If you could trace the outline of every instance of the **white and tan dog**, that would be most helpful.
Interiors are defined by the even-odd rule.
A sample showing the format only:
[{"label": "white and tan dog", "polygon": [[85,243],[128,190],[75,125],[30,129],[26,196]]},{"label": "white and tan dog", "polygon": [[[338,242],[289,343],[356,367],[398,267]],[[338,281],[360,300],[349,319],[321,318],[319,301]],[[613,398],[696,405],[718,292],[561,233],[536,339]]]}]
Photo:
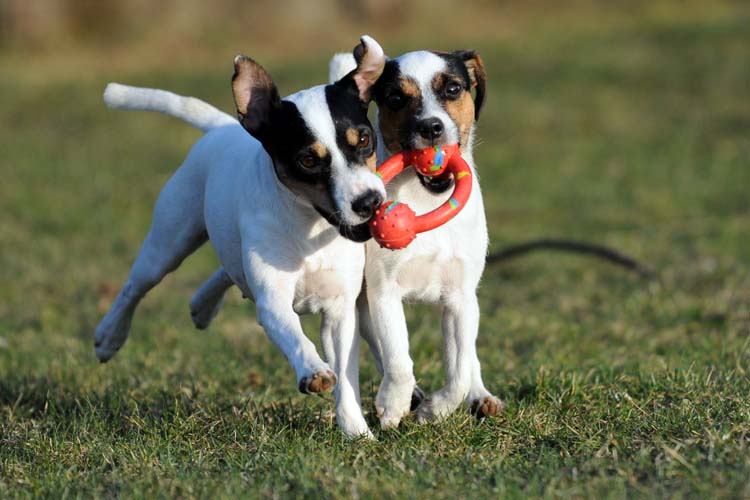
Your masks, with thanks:
[{"label": "white and tan dog", "polygon": [[[354,50],[358,65],[332,85],[312,87],[281,99],[273,81],[261,66],[245,56],[237,56],[232,86],[239,117],[238,121],[200,101],[156,90],[109,85],[104,98],[113,107],[161,111],[181,118],[207,131],[160,193],[154,209],[153,222],[127,280],[95,334],[96,354],[102,362],[109,360],[126,341],[135,308],[144,295],[209,238],[223,266],[196,295],[191,303],[194,321],[200,326],[208,322],[218,309],[223,292],[234,283],[256,303],[258,321],[295,369],[299,390],[314,394],[335,385],[337,422],[345,434],[372,436],[361,412],[359,395],[356,299],[360,292],[365,262],[364,240],[370,237],[367,221],[385,197],[383,184],[374,173],[376,139],[366,113],[375,81],[384,69],[385,57],[378,43],[365,36]],[[319,311],[322,315],[322,342],[329,365],[320,358],[313,343],[303,334],[298,314]]]},{"label": "white and tan dog", "polygon": [[[420,235],[406,249],[395,251],[382,248],[372,240],[367,243],[366,292],[359,300],[360,330],[376,357],[383,377],[376,399],[376,408],[382,427],[397,426],[410,409],[413,397],[421,392],[416,388],[403,308],[403,301],[419,301],[440,304],[442,316],[447,382],[443,388],[428,396],[416,409],[419,421],[444,418],[463,402],[479,417],[496,415],[503,403],[484,388],[475,346],[479,325],[479,309],[476,292],[484,267],[488,245],[488,233],[478,176],[474,175],[472,194],[463,210],[445,225]],[[380,162],[401,151],[445,144],[459,143],[463,159],[475,170],[472,151],[475,123],[485,99],[486,76],[481,57],[475,51],[458,51],[451,53],[416,51],[389,60],[375,86],[374,95],[377,107],[378,158]],[[406,203],[419,214],[432,210],[449,199],[452,181],[439,182],[420,177],[408,168],[387,185],[388,198]],[[356,65],[350,54],[338,54],[331,62],[331,78],[338,78]]]}]

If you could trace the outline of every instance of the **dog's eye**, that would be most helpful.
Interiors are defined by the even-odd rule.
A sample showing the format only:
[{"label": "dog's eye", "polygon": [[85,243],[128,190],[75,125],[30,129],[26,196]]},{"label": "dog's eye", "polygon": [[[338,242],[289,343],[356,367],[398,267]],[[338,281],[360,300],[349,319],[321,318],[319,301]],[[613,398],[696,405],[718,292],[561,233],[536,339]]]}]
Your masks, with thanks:
[{"label": "dog's eye", "polygon": [[457,97],[460,93],[462,89],[461,85],[457,82],[450,82],[446,87],[445,92],[448,97]]},{"label": "dog's eye", "polygon": [[366,132],[362,132],[359,137],[358,144],[358,148],[362,149],[368,147],[370,143],[370,134]]},{"label": "dog's eye", "polygon": [[391,109],[396,110],[402,108],[405,104],[405,99],[403,95],[398,91],[394,91],[386,96],[386,103]]},{"label": "dog's eye", "polygon": [[309,169],[313,168],[316,164],[316,159],[314,155],[310,154],[306,154],[300,158],[299,163],[302,167]]}]

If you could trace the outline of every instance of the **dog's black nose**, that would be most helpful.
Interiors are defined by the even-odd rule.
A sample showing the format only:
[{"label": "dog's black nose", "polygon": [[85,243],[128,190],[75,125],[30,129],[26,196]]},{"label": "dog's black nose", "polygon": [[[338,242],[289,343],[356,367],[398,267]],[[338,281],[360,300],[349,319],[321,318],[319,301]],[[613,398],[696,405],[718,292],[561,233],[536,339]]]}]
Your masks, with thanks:
[{"label": "dog's black nose", "polygon": [[351,206],[353,211],[358,215],[367,219],[371,218],[374,213],[383,201],[382,195],[378,192],[374,190],[369,190],[353,201]]},{"label": "dog's black nose", "polygon": [[422,120],[418,123],[418,131],[420,135],[424,138],[429,140],[433,140],[438,138],[442,135],[444,131],[444,127],[442,121],[438,118],[434,117]]}]

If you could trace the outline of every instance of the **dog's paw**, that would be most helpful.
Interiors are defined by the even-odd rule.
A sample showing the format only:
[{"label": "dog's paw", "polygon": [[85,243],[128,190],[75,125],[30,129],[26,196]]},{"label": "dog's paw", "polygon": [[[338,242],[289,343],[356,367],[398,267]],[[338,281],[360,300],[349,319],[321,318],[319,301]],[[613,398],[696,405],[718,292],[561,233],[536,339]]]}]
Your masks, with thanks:
[{"label": "dog's paw", "polygon": [[118,318],[107,315],[98,326],[95,332],[94,339],[94,344],[96,355],[100,362],[104,363],[110,360],[120,349],[128,338],[131,321],[131,315],[126,315]]},{"label": "dog's paw", "polygon": [[505,406],[503,402],[498,398],[491,395],[489,395],[484,397],[473,400],[470,406],[470,412],[478,418],[476,419],[482,419],[495,416],[503,410]]},{"label": "dog's paw", "polygon": [[412,376],[408,381],[401,383],[396,383],[388,377],[385,377],[379,388],[375,403],[376,413],[380,421],[381,428],[385,429],[398,427],[400,422],[410,411],[412,400],[416,385]]},{"label": "dog's paw", "polygon": [[382,430],[394,429],[399,426],[401,421],[408,413],[404,411],[392,411],[382,408],[376,408],[378,414],[380,425]]},{"label": "dog's paw", "polygon": [[425,423],[435,421],[439,421],[449,416],[461,403],[462,399],[460,395],[452,391],[447,388],[443,388],[423,400],[416,410],[417,423]]},{"label": "dog's paw", "polygon": [[223,303],[223,296],[219,296],[218,300],[215,301],[201,302],[194,300],[190,302],[190,311],[191,319],[195,327],[200,330],[207,328],[219,312]]},{"label": "dog's paw", "polygon": [[347,414],[337,412],[337,422],[339,427],[346,437],[352,439],[360,439],[375,440],[375,437],[368,427],[366,422],[360,411],[356,415],[355,413]]},{"label": "dog's paw", "polygon": [[452,412],[454,408],[451,408],[441,402],[439,398],[432,397],[428,397],[416,408],[416,418],[418,423],[423,424],[430,422],[434,422],[442,420],[448,416]]},{"label": "dog's paw", "polygon": [[330,370],[323,370],[313,374],[310,376],[306,376],[301,379],[299,383],[299,391],[306,394],[319,394],[328,390],[336,384],[337,378],[334,372]]}]

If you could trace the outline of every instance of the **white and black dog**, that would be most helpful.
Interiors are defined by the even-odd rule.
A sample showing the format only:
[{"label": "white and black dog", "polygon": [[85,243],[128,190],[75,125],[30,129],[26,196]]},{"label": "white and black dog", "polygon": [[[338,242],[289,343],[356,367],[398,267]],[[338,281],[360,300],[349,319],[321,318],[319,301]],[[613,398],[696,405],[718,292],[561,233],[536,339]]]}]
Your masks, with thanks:
[{"label": "white and black dog", "polygon": [[[366,244],[366,287],[358,301],[360,332],[370,346],[383,379],[376,400],[376,408],[382,427],[394,427],[415,405],[420,422],[445,417],[463,402],[479,417],[494,416],[504,405],[484,387],[475,346],[479,325],[479,312],[476,290],[484,268],[488,244],[488,234],[478,177],[474,175],[472,194],[465,208],[444,226],[422,234],[406,249],[395,251],[380,248],[373,240]],[[474,51],[462,50],[450,53],[423,51],[412,52],[388,61],[373,90],[377,107],[378,162],[382,162],[399,151],[445,144],[459,144],[463,157],[474,170],[473,150],[474,130],[486,93],[486,74],[480,55]],[[403,309],[403,301],[424,301],[442,305],[447,385],[425,399],[415,382]],[[416,175],[412,169],[408,169],[388,184],[388,198],[408,203],[418,213],[425,213],[445,202],[450,195],[452,180],[430,180]],[[231,283],[219,278],[221,270],[201,289],[190,304],[196,327],[205,327],[216,312],[222,294]],[[336,81],[357,66],[352,54],[337,54],[330,63],[331,81]]]},{"label": "white and black dog", "polygon": [[[417,394],[403,308],[403,301],[420,301],[441,305],[447,378],[445,386],[422,401],[417,408],[418,421],[444,418],[463,402],[479,417],[495,415],[502,407],[502,402],[488,392],[484,386],[475,346],[479,325],[479,310],[476,291],[484,268],[488,245],[488,233],[478,176],[474,175],[472,194],[463,210],[452,220],[437,229],[421,234],[406,249],[395,251],[382,248],[373,240],[366,244],[366,290],[358,302],[361,333],[372,349],[383,377],[376,399],[376,408],[382,427],[394,427],[409,412],[413,394]],[[463,159],[475,170],[472,152],[475,123],[485,99],[486,73],[480,56],[474,51],[459,51],[448,53],[417,51],[389,60],[374,89],[374,99],[377,105],[378,158],[380,162],[401,151],[445,144],[459,143]],[[387,185],[388,198],[405,202],[419,214],[427,212],[447,201],[453,180],[433,181],[418,176],[409,168]],[[347,73],[356,65],[350,54],[337,54],[331,62],[331,78]]]},{"label": "white and black dog", "polygon": [[[295,369],[299,390],[309,393],[322,392],[335,384],[337,422],[348,435],[371,435],[360,409],[358,381],[358,349],[356,300],[361,288],[365,262],[364,241],[370,234],[366,223],[385,196],[383,184],[375,174],[376,137],[366,115],[375,82],[384,69],[385,57],[380,46],[372,39],[364,36],[354,52],[357,66],[333,84],[310,88],[281,99],[273,81],[261,66],[243,55],[236,58],[232,87],[240,122],[197,100],[155,90],[110,85],[104,99],[113,107],[156,110],[177,116],[207,131],[165,186],[156,202],[152,224],[125,284],[95,332],[96,353],[101,361],[108,361],[126,341],[135,307],[148,291],[209,238],[223,266],[192,299],[191,308],[196,325],[205,326],[218,309],[223,292],[234,283],[256,303],[258,321]],[[313,343],[304,335],[297,313],[320,312],[322,316],[321,334],[324,351],[330,366],[320,358]]]}]

